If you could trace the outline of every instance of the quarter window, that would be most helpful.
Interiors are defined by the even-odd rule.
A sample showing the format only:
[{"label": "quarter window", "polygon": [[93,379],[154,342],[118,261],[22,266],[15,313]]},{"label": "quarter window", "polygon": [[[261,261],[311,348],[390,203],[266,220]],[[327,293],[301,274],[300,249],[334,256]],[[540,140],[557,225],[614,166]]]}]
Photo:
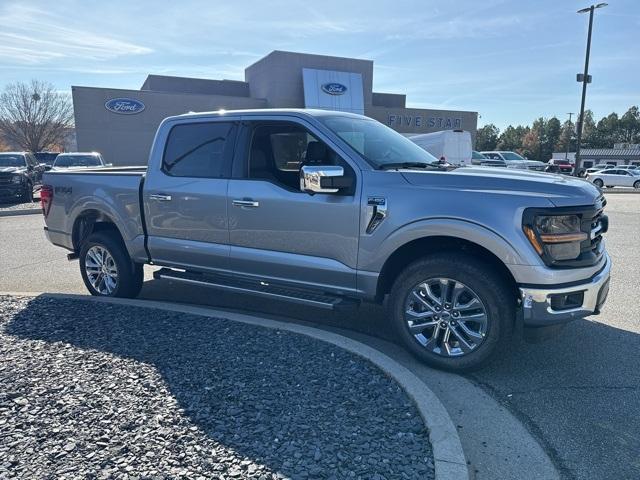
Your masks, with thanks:
[{"label": "quarter window", "polygon": [[167,175],[182,177],[211,178],[218,178],[228,176],[227,174],[233,154],[236,128],[235,124],[227,122],[208,122],[177,125],[171,129],[164,152],[162,169]]}]

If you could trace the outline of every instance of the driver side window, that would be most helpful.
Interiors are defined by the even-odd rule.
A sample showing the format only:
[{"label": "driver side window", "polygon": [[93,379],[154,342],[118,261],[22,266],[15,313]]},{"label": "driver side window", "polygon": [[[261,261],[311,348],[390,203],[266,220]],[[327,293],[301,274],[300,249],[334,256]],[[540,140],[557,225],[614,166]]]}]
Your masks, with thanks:
[{"label": "driver side window", "polygon": [[345,167],[345,172],[351,169],[330,147],[304,128],[296,124],[284,122],[256,124],[251,137],[248,158],[248,178],[272,182],[287,189],[299,191],[300,179],[300,170],[303,165],[339,165]]}]

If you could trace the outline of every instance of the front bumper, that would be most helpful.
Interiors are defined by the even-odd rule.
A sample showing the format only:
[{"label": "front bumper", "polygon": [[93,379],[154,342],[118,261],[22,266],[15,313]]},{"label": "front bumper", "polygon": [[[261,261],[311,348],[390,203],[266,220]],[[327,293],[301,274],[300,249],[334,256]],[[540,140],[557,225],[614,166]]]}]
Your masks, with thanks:
[{"label": "front bumper", "polygon": [[[523,287],[519,288],[523,315],[524,325],[530,327],[538,327],[558,324],[585,317],[589,315],[599,313],[600,309],[605,302],[608,294],[611,265],[611,261],[607,254],[605,265],[602,270],[585,282],[561,288],[535,288]],[[563,301],[568,299],[568,306],[562,306]]]},{"label": "front bumper", "polygon": [[0,198],[11,198],[18,197],[22,195],[24,191],[24,186],[21,182],[20,184],[12,184],[4,185],[0,186]]}]

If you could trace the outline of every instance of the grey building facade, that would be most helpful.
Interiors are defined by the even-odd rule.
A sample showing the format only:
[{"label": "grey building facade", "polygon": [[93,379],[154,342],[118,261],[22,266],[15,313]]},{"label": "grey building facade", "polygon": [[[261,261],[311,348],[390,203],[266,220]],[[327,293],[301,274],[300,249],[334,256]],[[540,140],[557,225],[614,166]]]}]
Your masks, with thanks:
[{"label": "grey building facade", "polygon": [[462,129],[470,131],[474,140],[477,128],[477,112],[431,110],[406,107],[406,96],[401,94],[373,92],[373,61],[367,60],[279,51],[274,51],[245,69],[245,81],[217,80],[149,75],[139,90],[129,90],[73,86],[72,90],[78,151],[100,151],[107,162],[117,165],[145,165],[157,126],[165,117],[190,112],[242,109],[293,108],[319,108],[349,111],[364,114],[381,122],[402,133],[425,133],[448,129]]}]

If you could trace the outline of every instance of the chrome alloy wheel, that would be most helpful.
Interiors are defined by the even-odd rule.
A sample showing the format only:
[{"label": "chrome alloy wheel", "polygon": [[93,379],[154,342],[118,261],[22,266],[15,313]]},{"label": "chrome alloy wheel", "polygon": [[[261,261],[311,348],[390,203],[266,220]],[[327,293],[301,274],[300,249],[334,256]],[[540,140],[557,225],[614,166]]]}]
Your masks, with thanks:
[{"label": "chrome alloy wheel", "polygon": [[108,250],[101,246],[95,245],[87,251],[85,259],[85,270],[88,280],[96,291],[104,295],[109,295],[116,289],[118,278],[118,273],[116,264],[114,259]]},{"label": "chrome alloy wheel", "polygon": [[462,356],[469,353],[481,345],[485,338],[488,325],[488,319],[485,307],[476,293],[470,288],[461,282],[446,278],[432,278],[417,284],[409,293],[405,302],[405,321],[410,332],[423,347],[438,355],[447,357]]}]

